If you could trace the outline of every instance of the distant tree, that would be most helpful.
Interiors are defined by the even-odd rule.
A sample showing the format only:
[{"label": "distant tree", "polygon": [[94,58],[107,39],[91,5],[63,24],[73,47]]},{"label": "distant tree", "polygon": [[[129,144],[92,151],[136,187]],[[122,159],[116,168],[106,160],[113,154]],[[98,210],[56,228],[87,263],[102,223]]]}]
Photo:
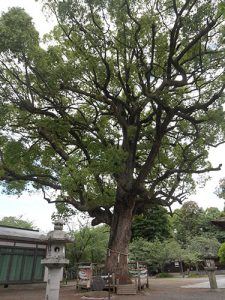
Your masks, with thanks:
[{"label": "distant tree", "polygon": [[171,237],[171,227],[170,225],[168,211],[164,208],[160,206],[154,206],[142,214],[135,217],[132,223],[132,239],[139,238],[141,237],[149,241],[152,241],[156,239],[163,240],[168,238]]},{"label": "distant tree", "polygon": [[36,229],[36,227],[33,223],[33,222],[28,220],[24,220],[22,215],[17,217],[12,216],[4,217],[0,220],[0,225],[9,226],[20,228],[29,229]]},{"label": "distant tree", "polygon": [[142,238],[133,241],[130,245],[130,254],[129,258],[132,260],[139,260],[147,262],[151,267],[152,271],[157,269],[163,272],[166,264],[175,261],[181,261],[184,255],[184,251],[181,247],[179,243],[173,239],[166,240],[162,242],[158,240],[151,242],[147,241]]},{"label": "distant tree", "polygon": [[200,218],[203,212],[203,209],[199,207],[197,203],[193,201],[188,201],[184,203],[180,209],[175,210],[171,221],[175,236],[178,241],[185,243],[187,240],[189,236],[194,236],[202,232],[201,231],[199,224]]},{"label": "distant tree", "polygon": [[209,238],[202,236],[200,236],[190,237],[186,245],[186,249],[188,254],[189,252],[189,258],[188,255],[186,257],[186,261],[188,261],[188,258],[190,263],[195,263],[196,269],[198,269],[198,265],[199,263],[204,261],[204,257],[208,255],[212,255],[216,257],[217,257],[218,252],[220,245],[220,244],[216,238]]},{"label": "distant tree", "polygon": [[199,234],[206,237],[211,238],[215,238],[221,243],[225,241],[225,231],[217,226],[213,225],[211,221],[218,219],[225,216],[225,214],[222,210],[222,213],[218,208],[214,207],[210,207],[203,211],[203,212],[200,216],[198,224],[199,230],[200,228]]},{"label": "distant tree", "polygon": [[80,262],[85,262],[104,263],[105,261],[107,250],[107,245],[109,237],[109,228],[106,226],[101,226],[94,228],[85,225],[80,227],[80,229],[75,231],[70,232],[70,235],[75,239],[74,243],[68,244],[67,249],[67,256],[69,259],[72,266]]},{"label": "distant tree", "polygon": [[150,244],[151,246],[150,242],[143,238],[136,238],[130,243],[129,248],[129,260],[132,261],[144,261],[150,263],[152,262],[149,260],[151,249]]},{"label": "distant tree", "polygon": [[174,214],[171,219],[172,229],[174,232],[176,239],[184,243],[184,244],[188,241],[189,237],[197,236],[203,236],[207,238],[216,238],[219,242],[223,242],[225,239],[225,232],[219,228],[217,226],[213,225],[211,221],[219,218],[225,215],[223,211],[222,213],[218,208],[214,207],[210,207],[205,210],[199,207],[197,203],[193,201],[189,201],[185,203],[180,209],[175,210]]},{"label": "distant tree", "polygon": [[183,262],[189,267],[190,270],[193,267],[197,268],[195,269],[198,270],[199,268],[199,263],[203,262],[202,261],[202,257],[199,256],[198,252],[196,252],[192,250],[190,250],[187,248],[186,250],[185,248],[183,255],[183,260],[182,258]]},{"label": "distant tree", "polygon": [[194,236],[196,237],[191,237],[188,242],[186,248],[193,252],[194,252],[198,253],[199,257],[204,258],[204,256],[210,254],[214,256],[217,256],[218,250],[220,246],[220,244],[216,238],[209,238],[202,236]]}]

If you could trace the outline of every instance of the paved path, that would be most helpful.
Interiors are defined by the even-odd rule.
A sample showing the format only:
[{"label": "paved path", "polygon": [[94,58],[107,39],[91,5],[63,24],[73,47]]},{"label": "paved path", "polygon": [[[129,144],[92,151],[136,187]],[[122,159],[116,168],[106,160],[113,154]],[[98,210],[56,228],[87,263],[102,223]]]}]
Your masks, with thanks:
[{"label": "paved path", "polygon": [[[207,277],[204,281],[204,282],[197,283],[193,284],[189,284],[187,285],[181,287],[183,288],[205,288],[209,289],[210,287],[209,280],[208,282]],[[221,289],[225,289],[225,275],[218,275],[216,276],[217,284],[218,288]]]},{"label": "paved path", "polygon": [[[149,280],[150,288],[140,292],[138,295],[131,295],[127,296],[115,295],[112,296],[112,300],[225,300],[225,289],[220,289],[213,291],[207,288],[207,278],[179,278],[157,279],[153,278]],[[44,300],[45,296],[45,284],[34,284],[32,285],[13,285],[6,288],[0,287],[0,300]],[[85,294],[77,294],[75,291],[74,285],[62,286],[60,293],[60,300],[81,300]],[[218,278],[220,283],[225,285],[225,276],[219,276]],[[204,288],[201,287],[203,284]]]}]

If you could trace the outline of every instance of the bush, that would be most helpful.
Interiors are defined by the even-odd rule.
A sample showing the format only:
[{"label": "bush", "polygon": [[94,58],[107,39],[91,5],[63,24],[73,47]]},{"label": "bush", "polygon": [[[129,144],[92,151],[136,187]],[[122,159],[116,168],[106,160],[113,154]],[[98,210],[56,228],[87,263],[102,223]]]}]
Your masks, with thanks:
[{"label": "bush", "polygon": [[225,243],[222,243],[219,249],[218,254],[220,263],[225,263]]},{"label": "bush", "polygon": [[198,274],[194,273],[189,273],[188,278],[199,278],[205,276],[205,275]]},{"label": "bush", "polygon": [[173,275],[169,273],[161,272],[163,273],[158,273],[156,276],[156,278],[169,278],[173,277]]}]

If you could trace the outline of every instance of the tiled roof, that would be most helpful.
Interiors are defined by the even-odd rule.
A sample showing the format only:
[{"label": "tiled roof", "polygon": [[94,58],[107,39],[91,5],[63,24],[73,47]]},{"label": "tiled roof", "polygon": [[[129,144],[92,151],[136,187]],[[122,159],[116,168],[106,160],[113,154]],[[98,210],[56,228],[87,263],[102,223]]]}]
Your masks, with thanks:
[{"label": "tiled roof", "polygon": [[0,240],[9,241],[32,242],[46,244],[47,242],[47,236],[44,234],[36,230],[23,229],[11,227],[0,226]]}]

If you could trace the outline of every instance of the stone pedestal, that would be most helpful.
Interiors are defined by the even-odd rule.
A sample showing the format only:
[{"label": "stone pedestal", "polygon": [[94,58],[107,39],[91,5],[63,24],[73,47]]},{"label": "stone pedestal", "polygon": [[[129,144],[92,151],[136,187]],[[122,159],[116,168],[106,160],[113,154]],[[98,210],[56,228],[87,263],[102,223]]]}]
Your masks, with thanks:
[{"label": "stone pedestal", "polygon": [[48,277],[46,289],[46,293],[45,300],[54,300],[59,299],[60,282],[61,278],[61,274],[60,269],[49,269],[48,272]]},{"label": "stone pedestal", "polygon": [[218,288],[216,279],[215,272],[217,268],[218,267],[206,267],[204,268],[208,275],[210,286],[211,289],[216,289]]}]

